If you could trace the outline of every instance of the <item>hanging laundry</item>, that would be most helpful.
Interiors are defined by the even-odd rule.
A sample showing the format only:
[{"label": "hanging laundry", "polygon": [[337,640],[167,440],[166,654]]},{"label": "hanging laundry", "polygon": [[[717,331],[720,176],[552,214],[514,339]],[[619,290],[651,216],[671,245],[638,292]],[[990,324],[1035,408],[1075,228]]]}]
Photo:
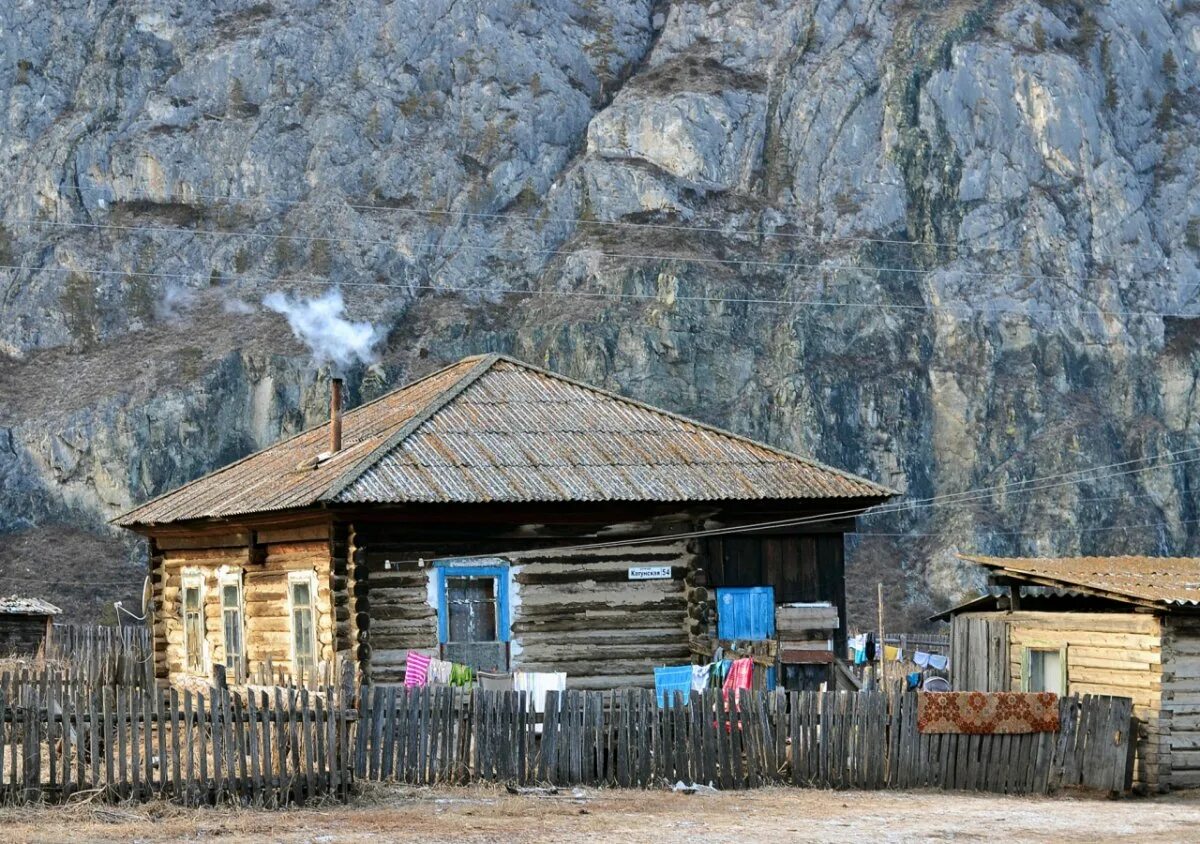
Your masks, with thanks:
[{"label": "hanging laundry", "polygon": [[663,666],[654,668],[655,686],[657,702],[659,707],[673,705],[677,694],[681,695],[685,702],[689,700],[693,679],[693,666],[687,665],[680,666]]},{"label": "hanging laundry", "polygon": [[432,684],[449,684],[452,667],[452,662],[442,660],[437,658],[431,658],[428,668],[427,675],[427,683]]},{"label": "hanging laundry", "polygon": [[944,670],[948,667],[949,659],[947,656],[939,654],[931,654],[929,657],[929,667],[938,670]]},{"label": "hanging laundry", "polygon": [[921,672],[913,672],[906,675],[907,689],[910,690],[915,690],[919,688],[921,679]]},{"label": "hanging laundry", "polygon": [[470,666],[454,663],[451,668],[450,677],[450,684],[457,686],[468,686],[472,685],[474,678],[474,674],[473,670]]},{"label": "hanging laundry", "polygon": [[515,671],[513,675],[513,689],[518,692],[525,691],[533,705],[536,712],[540,714],[545,713],[546,703],[546,694],[550,691],[564,692],[566,688],[567,675],[563,672],[547,672],[543,673],[535,672]]},{"label": "hanging laundry", "polygon": [[705,665],[692,665],[691,689],[695,691],[702,692],[709,686],[712,667],[712,663]]},{"label": "hanging laundry", "polygon": [[864,647],[854,651],[854,665],[864,665],[867,661],[865,645]]},{"label": "hanging laundry", "polygon": [[503,672],[505,673],[480,671],[478,674],[480,684],[480,688],[484,691],[514,691],[513,677],[513,673]]},{"label": "hanging laundry", "polygon": [[749,658],[734,660],[722,686],[724,695],[728,698],[730,692],[734,692],[734,702],[738,699],[741,690],[747,690],[751,688],[753,672],[753,660]]},{"label": "hanging laundry", "polygon": [[429,667],[432,658],[424,654],[414,651],[408,651],[406,661],[405,679],[404,683],[407,688],[422,686],[427,683]]},{"label": "hanging laundry", "polygon": [[913,660],[916,665],[923,668],[929,665],[930,654],[920,651],[916,651],[913,656]]},{"label": "hanging laundry", "polygon": [[883,652],[885,661],[896,661],[900,660],[902,656],[902,652],[900,648],[895,646],[884,645]]},{"label": "hanging laundry", "polygon": [[865,659],[868,663],[874,661],[876,657],[876,646],[874,634],[868,632],[864,646],[864,651]]}]

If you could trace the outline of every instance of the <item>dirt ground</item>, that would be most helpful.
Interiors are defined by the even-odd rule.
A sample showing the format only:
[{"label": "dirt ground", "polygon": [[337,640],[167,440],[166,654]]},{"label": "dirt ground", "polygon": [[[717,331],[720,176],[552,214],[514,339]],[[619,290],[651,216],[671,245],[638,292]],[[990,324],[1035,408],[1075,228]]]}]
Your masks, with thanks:
[{"label": "dirt ground", "polygon": [[1085,841],[1089,842],[1136,839],[1140,842],[1196,841],[1200,827],[1200,793],[1116,800],[1071,797],[1017,798],[925,792],[879,793],[776,789],[721,794],[567,789],[554,796],[512,796],[501,788],[427,789],[372,787],[350,806],[334,804],[282,811],[223,808],[190,810],[164,803],[124,806],[85,804],[62,807],[0,809],[0,840],[30,842],[140,842],[213,840],[269,842],[444,841],[560,842],[572,840],[686,842],[782,840],[786,841],[927,840]]}]

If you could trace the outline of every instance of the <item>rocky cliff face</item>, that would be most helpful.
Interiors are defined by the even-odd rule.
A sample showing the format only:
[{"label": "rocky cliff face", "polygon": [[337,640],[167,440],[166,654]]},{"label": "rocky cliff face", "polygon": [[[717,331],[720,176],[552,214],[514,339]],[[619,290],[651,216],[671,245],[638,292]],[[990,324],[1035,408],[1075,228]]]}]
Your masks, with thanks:
[{"label": "rocky cliff face", "polygon": [[[115,512],[322,418],[329,374],[261,301],[273,289],[313,296],[340,282],[351,316],[385,330],[378,367],[351,367],[352,399],[364,399],[463,354],[497,349],[860,472],[919,499],[1199,448],[1195,416],[1200,407],[1198,108],[1200,5],[1193,2],[833,2],[573,0],[150,3],[64,1],[0,6],[1,263],[0,312],[0,576],[4,589],[39,592],[83,614],[139,591],[136,548],[103,527]],[[866,599],[883,577],[903,626],[974,585],[954,553],[1197,553],[1198,451],[1090,474],[867,519],[851,549],[852,593]]]}]

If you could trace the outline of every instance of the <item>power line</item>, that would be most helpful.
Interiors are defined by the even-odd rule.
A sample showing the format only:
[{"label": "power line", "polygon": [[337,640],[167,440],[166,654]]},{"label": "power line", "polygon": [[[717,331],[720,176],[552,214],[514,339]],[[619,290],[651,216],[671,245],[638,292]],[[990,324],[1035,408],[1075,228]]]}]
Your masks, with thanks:
[{"label": "power line", "polygon": [[[1050,480],[1123,466],[1153,458],[1140,458],[1127,461],[1003,485],[981,488],[893,505],[884,504],[867,513],[860,508],[818,515],[669,534],[665,536],[644,537],[553,547],[556,552],[600,549],[667,542],[687,539],[743,533],[824,522],[835,518],[853,516],[874,516],[910,509],[938,506],[947,499],[959,499],[956,504],[980,499],[987,493],[999,491],[1015,485]],[[1015,495],[1078,483],[1093,482],[1119,476],[1192,463],[1200,461],[1199,456],[1166,464],[1137,468],[1091,477],[1084,477],[1014,490],[1011,494]],[[423,562],[435,562],[447,560],[470,560],[494,557],[520,558],[540,551],[524,549],[447,557],[424,558]],[[1174,452],[1163,453],[1155,457],[1172,456],[1199,451],[1200,446]],[[423,560],[409,559],[392,562],[413,564]]]},{"label": "power line", "polygon": [[[1147,528],[1168,528],[1174,526],[1166,521],[1133,525],[1119,525],[1100,527],[1056,528],[1048,529],[1035,533],[1028,531],[995,531],[979,528],[991,536],[1024,537],[1036,537],[1045,534],[1085,534]],[[868,531],[856,531],[851,535],[860,536],[905,537],[930,537],[943,536],[951,531],[933,532],[928,531],[918,532],[910,532],[896,531],[890,532]],[[1199,523],[1200,519],[1180,520],[1174,524],[1182,525]]]},{"label": "power line", "polygon": [[[643,229],[752,238],[775,238],[812,241],[821,245],[858,243],[942,249],[971,249],[965,242],[911,240],[845,235],[831,238],[802,232],[783,232],[731,227],[699,226],[619,220],[598,220],[579,217],[550,217],[512,212],[487,212],[416,206],[400,207],[366,203],[338,202],[336,206],[358,211],[487,220],[518,220],[546,225],[550,224],[631,229]],[[320,206],[317,200],[272,196],[243,196],[182,191],[175,193],[134,188],[114,201],[124,201],[129,198],[160,202],[177,202],[186,203],[198,200],[243,204],[259,203],[290,206]],[[100,196],[105,200],[116,194],[115,189],[74,186],[72,191]],[[989,247],[983,254],[1021,253],[1020,247]],[[1109,251],[1104,257],[1114,257]]]},{"label": "power line", "polygon": [[[838,512],[683,533],[554,547],[554,551],[588,550],[675,541],[682,539],[732,534],[817,523],[844,516],[876,516],[918,507],[930,507],[963,502],[951,500],[965,498],[968,503],[988,493],[1039,482],[1039,486],[1018,488],[1009,493],[1015,495],[1043,489],[1099,480],[1200,461],[1200,456],[1165,464],[1136,468],[1089,477],[1082,477],[1051,484],[1041,482],[1072,477],[1165,457],[1172,457],[1200,451],[1198,446],[1173,452],[1166,452],[1147,458],[1141,458],[988,487],[983,487],[892,505],[885,504],[865,513],[860,508]],[[23,575],[12,575],[19,580],[52,584],[93,585],[128,585],[128,579],[109,581],[81,581],[75,578],[43,579]],[[1166,523],[1071,529],[1051,529],[1043,533],[1087,533],[1144,527],[1171,526]],[[442,558],[425,558],[427,563],[446,559],[461,560],[491,557],[521,557],[538,551],[522,550]],[[942,535],[936,533],[860,532],[853,534],[860,536],[929,536]],[[1178,524],[1190,524],[1200,520],[1184,520]],[[996,535],[1030,535],[1026,532]],[[392,561],[415,563],[418,560]]]},{"label": "power line", "polygon": [[[806,270],[812,279],[824,274],[851,272],[882,274],[889,273],[913,276],[925,276],[945,272],[972,278],[994,278],[1025,281],[1108,282],[1115,279],[1099,276],[960,269],[948,270],[943,266],[928,268],[864,265],[851,263],[829,264],[807,262],[725,258],[677,254],[671,255],[613,252],[584,248],[565,249],[561,248],[522,249],[462,244],[456,244],[449,251],[508,255],[511,260],[531,257],[594,256],[612,259],[648,261],[676,261],[711,265],[753,267],[767,269]],[[395,247],[395,242],[389,239],[283,234],[231,229],[210,230],[169,226],[132,226],[116,224],[50,221],[21,218],[6,220],[5,225],[21,225],[111,231],[166,233],[193,235],[204,237],[235,237],[306,243],[339,243]],[[1141,284],[1178,285],[1177,281],[1169,279],[1143,279]]]},{"label": "power line", "polygon": [[[884,302],[847,302],[831,300],[758,297],[721,297],[673,294],[672,300],[728,304],[773,305],[807,307],[943,313],[958,317],[963,313],[986,314],[1012,314],[1028,316],[1061,314],[1074,316],[1082,308],[1092,308],[1097,315],[1113,317],[1145,316],[1191,318],[1198,314],[1184,311],[1128,310],[1108,310],[1091,301],[1081,301],[1078,308],[991,306],[960,304],[911,304]],[[423,290],[445,293],[472,293],[499,295],[574,297],[593,299],[657,300],[664,298],[662,293],[645,293],[521,288],[484,285],[463,286],[408,283],[336,281],[310,277],[271,277],[232,273],[218,273],[221,282],[235,284],[308,285],[363,288],[377,290],[397,289],[410,291]],[[209,271],[177,272],[114,270],[43,265],[35,267],[0,263],[0,270],[35,272],[53,272],[89,275],[196,280],[207,277]]]}]

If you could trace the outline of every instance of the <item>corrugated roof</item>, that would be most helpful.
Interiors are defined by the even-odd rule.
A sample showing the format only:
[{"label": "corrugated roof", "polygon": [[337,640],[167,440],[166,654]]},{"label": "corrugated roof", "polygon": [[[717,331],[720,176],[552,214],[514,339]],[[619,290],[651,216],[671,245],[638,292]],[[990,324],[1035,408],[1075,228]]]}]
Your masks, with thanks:
[{"label": "corrugated roof", "polygon": [[1200,558],[1131,556],[1042,558],[1007,558],[984,556],[962,555],[963,559],[1004,574],[1043,585],[1080,588],[1093,594],[1127,599],[1140,603],[1167,605],[1200,605]]},{"label": "corrugated roof", "polygon": [[61,609],[41,599],[20,597],[16,595],[6,597],[0,597],[0,615],[33,615],[40,616],[61,614]]},{"label": "corrugated roof", "polygon": [[137,507],[115,521],[127,526],[236,515],[308,506],[319,503],[630,501],[697,501],[743,499],[882,498],[895,493],[880,485],[807,459],[499,355],[471,357],[343,415],[343,450],[312,468],[312,459],[327,446],[328,422]]}]

